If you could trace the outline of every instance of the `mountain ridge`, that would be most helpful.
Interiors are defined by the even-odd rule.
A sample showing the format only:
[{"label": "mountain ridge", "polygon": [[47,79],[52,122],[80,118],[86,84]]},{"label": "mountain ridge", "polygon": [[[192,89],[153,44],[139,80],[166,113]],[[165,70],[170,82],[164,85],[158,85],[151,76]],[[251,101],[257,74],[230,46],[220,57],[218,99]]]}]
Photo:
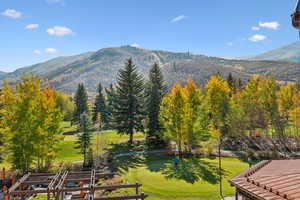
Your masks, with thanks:
[{"label": "mountain ridge", "polygon": [[274,74],[277,79],[281,81],[296,81],[300,74],[300,69],[299,64],[293,62],[275,61],[261,61],[235,60],[188,53],[173,52],[160,50],[151,50],[128,46],[123,46],[119,47],[104,48],[97,51],[84,53],[78,55],[54,58],[45,62],[36,64],[28,67],[22,68],[10,73],[0,74],[0,81],[5,79],[11,82],[17,81],[20,76],[33,73],[43,77],[51,82],[52,86],[57,90],[61,90],[67,93],[75,93],[78,83],[84,82],[89,92],[95,92],[97,84],[100,82],[106,87],[115,82],[118,70],[123,67],[126,60],[131,57],[141,73],[146,79],[151,66],[156,62],[160,64],[165,77],[166,83],[170,87],[177,81],[184,84],[188,78],[193,79],[197,84],[202,85],[208,80],[211,75],[218,73],[226,76],[230,73],[237,77],[247,80],[252,74],[265,74],[267,75]]},{"label": "mountain ridge", "polygon": [[252,55],[247,56],[237,57],[237,59],[248,60],[266,60],[285,61],[296,62],[300,62],[300,42],[295,42],[290,44],[289,44],[260,54]]}]

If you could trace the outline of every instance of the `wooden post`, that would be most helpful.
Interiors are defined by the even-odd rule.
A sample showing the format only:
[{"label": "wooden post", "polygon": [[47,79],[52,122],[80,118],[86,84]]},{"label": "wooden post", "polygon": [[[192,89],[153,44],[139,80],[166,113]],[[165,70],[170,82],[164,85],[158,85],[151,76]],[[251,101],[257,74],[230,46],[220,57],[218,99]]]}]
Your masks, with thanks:
[{"label": "wooden post", "polygon": [[139,194],[139,185],[140,184],[136,183],[136,194]]},{"label": "wooden post", "polygon": [[50,200],[50,196],[49,189],[46,190],[48,190],[47,193],[47,200]]},{"label": "wooden post", "polygon": [[[139,192],[139,186],[137,182],[136,184],[136,192],[137,196]],[[139,198],[135,199],[138,200],[138,199]]]},{"label": "wooden post", "polygon": [[6,200],[10,200],[9,199],[8,189],[5,184],[3,187],[4,198],[2,199]]},{"label": "wooden post", "polygon": [[2,200],[9,200],[9,198],[8,194],[4,194],[4,199]]},{"label": "wooden post", "polygon": [[142,191],[141,196],[141,200],[144,200],[145,199],[145,195]]},{"label": "wooden post", "polygon": [[235,200],[238,200],[239,193],[237,187],[236,189],[235,196]]},{"label": "wooden post", "polygon": [[4,187],[5,183],[5,168],[3,166],[2,173],[2,184]]},{"label": "wooden post", "polygon": [[13,175],[11,178],[11,185],[13,186],[15,183],[15,177]]},{"label": "wooden post", "polygon": [[[83,198],[84,198],[85,195],[83,190],[81,190],[80,193],[80,197]],[[81,183],[80,181],[80,188],[82,188],[84,186],[82,181]]]}]

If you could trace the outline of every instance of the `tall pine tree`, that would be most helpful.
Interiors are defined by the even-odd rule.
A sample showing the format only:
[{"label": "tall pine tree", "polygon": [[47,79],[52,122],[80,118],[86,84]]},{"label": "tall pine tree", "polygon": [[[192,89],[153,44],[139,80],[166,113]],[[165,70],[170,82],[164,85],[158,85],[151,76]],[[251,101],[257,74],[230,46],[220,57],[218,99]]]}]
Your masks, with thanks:
[{"label": "tall pine tree", "polygon": [[103,89],[101,83],[99,83],[97,91],[97,95],[95,101],[93,109],[93,122],[96,122],[96,120],[99,113],[101,117],[101,122],[102,126],[106,126],[108,120],[108,116],[107,111],[106,102],[105,98],[103,94]]},{"label": "tall pine tree", "polygon": [[106,127],[108,129],[114,129],[113,116],[113,104],[115,97],[115,89],[113,85],[114,84],[110,84],[110,87],[109,88],[105,88],[105,90],[107,98],[107,104],[106,108],[107,112],[107,119],[108,117]]},{"label": "tall pine tree", "polygon": [[120,133],[129,135],[129,143],[132,144],[133,142],[133,135],[135,131],[143,131],[144,129],[142,122],[144,116],[144,112],[143,107],[145,94],[144,91],[144,80],[141,74],[138,73],[138,71],[131,58],[126,61],[124,68],[119,70],[116,87],[116,92],[115,97],[113,103],[114,106],[113,111],[113,118],[115,125],[115,129]]},{"label": "tall pine tree", "polygon": [[88,96],[87,92],[83,83],[80,83],[78,86],[78,88],[75,94],[74,100],[75,102],[75,110],[73,116],[73,121],[77,123],[81,120],[80,119],[81,114],[86,113],[88,113],[88,105],[87,100],[88,102]]},{"label": "tall pine tree", "polygon": [[88,115],[84,112],[80,117],[80,122],[79,124],[81,133],[78,136],[78,140],[77,142],[79,146],[80,150],[80,151],[83,155],[84,158],[83,167],[91,167],[89,166],[90,162],[90,157],[89,153],[91,142],[92,135],[89,129],[91,125],[91,121]]},{"label": "tall pine tree", "polygon": [[162,73],[158,64],[156,62],[152,67],[149,74],[149,81],[147,85],[146,93],[147,97],[147,108],[148,124],[147,139],[146,137],[148,147],[157,147],[162,144],[164,144],[163,139],[161,134],[162,126],[159,119],[159,114],[161,101],[167,90],[167,88],[164,82],[163,74]]}]

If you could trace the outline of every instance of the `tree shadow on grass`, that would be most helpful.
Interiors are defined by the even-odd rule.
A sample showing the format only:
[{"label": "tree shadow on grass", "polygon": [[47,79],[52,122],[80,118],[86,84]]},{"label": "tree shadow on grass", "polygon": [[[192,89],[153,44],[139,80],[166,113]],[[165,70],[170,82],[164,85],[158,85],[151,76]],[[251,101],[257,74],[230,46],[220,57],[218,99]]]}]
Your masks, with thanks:
[{"label": "tree shadow on grass", "polygon": [[144,146],[141,144],[135,144],[121,143],[117,144],[111,143],[107,149],[108,151],[114,155],[123,154],[124,152],[127,153],[135,152],[144,150]]},{"label": "tree shadow on grass", "polygon": [[122,172],[126,171],[126,172],[131,168],[136,168],[142,166],[144,162],[144,158],[140,155],[120,155],[125,152],[128,153],[133,152],[140,151],[144,148],[140,145],[136,144],[129,145],[131,144],[124,143],[120,143],[122,144],[111,144],[109,148],[108,147],[109,152],[113,154],[114,158],[112,163],[111,164],[110,169],[114,172],[118,172],[122,171]]},{"label": "tree shadow on grass", "polygon": [[[136,168],[146,166],[149,171],[154,172],[159,172],[167,179],[173,179],[182,180],[188,183],[193,184],[199,181],[206,182],[212,184],[219,184],[219,170],[218,166],[216,162],[205,161],[205,160],[198,157],[191,156],[189,157],[181,158],[179,164],[175,165],[171,156],[163,155],[154,155],[146,154],[144,155],[136,154],[121,156],[116,156],[122,154],[124,152],[129,153],[143,150],[143,146],[135,144],[133,145],[125,144],[111,144],[109,151],[115,156],[110,169],[114,172],[122,172],[120,173],[128,172],[128,170],[132,168]],[[222,168],[222,175],[225,176],[229,173]]]},{"label": "tree shadow on grass", "polygon": [[[175,165],[170,157],[167,159],[163,159],[164,161],[155,162],[151,162],[152,158],[146,157],[146,164],[149,170],[162,173],[167,179],[173,179],[182,180],[188,183],[193,184],[199,181],[208,182],[206,183],[215,184],[219,183],[219,170],[218,166],[214,163],[202,160],[196,157],[192,157],[184,158],[180,159],[179,165]],[[222,176],[229,174],[223,168],[222,170]]]}]

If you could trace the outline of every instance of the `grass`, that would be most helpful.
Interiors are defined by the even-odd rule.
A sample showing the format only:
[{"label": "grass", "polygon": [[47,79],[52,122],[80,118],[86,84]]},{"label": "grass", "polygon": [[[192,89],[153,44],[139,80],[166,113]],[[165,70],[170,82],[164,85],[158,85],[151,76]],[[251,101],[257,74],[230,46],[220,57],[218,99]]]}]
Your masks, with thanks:
[{"label": "grass", "polygon": [[[47,198],[47,194],[39,194],[33,197],[32,198],[31,200],[46,200]],[[51,199],[53,195],[51,193],[50,197]]]},{"label": "grass", "polygon": [[[69,135],[65,135],[63,140],[62,140],[58,146],[59,152],[58,150],[57,159],[54,161],[57,163],[66,162],[70,162],[83,160],[83,156],[80,153],[78,148],[76,148],[77,134],[79,133],[75,133],[76,134]],[[115,132],[117,131],[106,131],[98,132],[94,131],[96,132],[92,132],[93,136],[93,146],[94,152],[97,148],[97,142],[100,147],[100,152],[102,152],[111,144],[118,144],[122,142],[124,142],[128,140],[128,136],[126,135],[121,135],[117,133]],[[64,133],[73,133],[76,131],[76,126],[72,126],[70,122],[63,122],[62,124],[62,128]],[[0,165],[1,169],[3,167],[9,168],[10,164],[7,162],[2,162]],[[144,137],[144,134],[140,133],[134,135],[134,139],[139,139]]]},{"label": "grass", "polygon": [[[77,135],[76,134],[74,135],[67,135],[65,136],[63,141],[59,144],[59,148],[60,150],[57,157],[57,162],[62,162],[62,161],[66,162],[77,161],[84,159],[80,153],[78,148],[76,148]],[[124,142],[128,140],[128,136],[126,135],[121,135],[117,133],[114,131],[104,131],[100,132],[93,132],[93,140],[92,138],[94,152],[96,151],[97,147],[97,142],[101,153],[111,144],[118,144],[122,142]],[[135,139],[139,139],[144,137],[145,136],[141,133],[137,133],[139,134],[135,134]]]},{"label": "grass", "polygon": [[[125,182],[135,183],[137,182],[142,184],[141,191],[150,195],[147,200],[197,200],[220,199],[219,194],[218,161],[216,158],[198,158],[194,157],[184,158],[180,161],[179,165],[175,166],[172,160],[172,157],[155,155],[133,155],[118,158],[114,162],[112,169],[118,170],[123,176],[122,180]],[[115,153],[140,150],[141,146],[137,145],[131,146],[121,143],[128,140],[128,135],[120,135],[113,131],[104,131],[102,132],[93,132],[93,147],[95,152],[98,148],[102,153],[109,147]],[[228,184],[227,180],[248,168],[248,164],[237,159],[229,158],[222,158],[223,172],[223,192],[224,196],[234,196],[234,189]],[[77,161],[82,160],[82,156],[76,146],[77,136],[76,135],[66,135],[59,145],[60,150],[55,163]],[[72,133],[77,128],[69,123],[65,122],[63,128],[65,132]],[[122,190],[116,191],[111,195],[121,194],[126,194],[134,192],[133,190]],[[135,139],[139,139],[144,138],[144,134],[135,134]],[[0,167],[9,167],[9,163],[2,163]],[[34,199],[44,198],[40,196]]]},{"label": "grass", "polygon": [[[130,158],[122,158],[125,159],[129,159],[132,164],[129,167],[119,166],[120,171],[123,173],[126,181],[132,183],[138,182],[142,184],[142,191],[150,195],[147,199],[150,200],[197,200],[220,199],[219,192],[218,161],[215,157],[211,159],[207,158],[184,158],[177,167],[173,163],[171,157],[159,156],[141,157],[135,162]],[[223,174],[223,192],[224,196],[234,196],[234,188],[230,186],[227,180],[248,168],[248,164],[237,159],[229,158],[222,158]]]}]

